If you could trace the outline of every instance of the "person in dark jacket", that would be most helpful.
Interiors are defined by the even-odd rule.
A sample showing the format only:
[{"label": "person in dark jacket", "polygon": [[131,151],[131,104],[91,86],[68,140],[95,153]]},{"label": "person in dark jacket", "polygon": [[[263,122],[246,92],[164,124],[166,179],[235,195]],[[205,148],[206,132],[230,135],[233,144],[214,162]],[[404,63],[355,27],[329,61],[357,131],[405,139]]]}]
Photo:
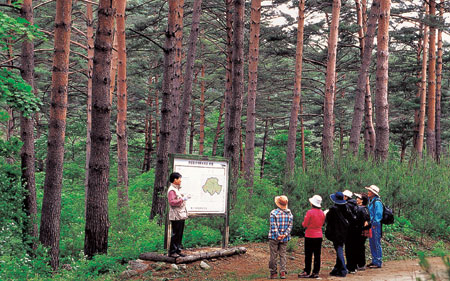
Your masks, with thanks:
[{"label": "person in dark jacket", "polygon": [[352,274],[356,273],[357,269],[356,259],[357,255],[357,242],[361,234],[361,230],[358,224],[357,218],[358,208],[356,200],[352,198],[353,194],[350,190],[346,190],[343,192],[344,198],[347,202],[346,206],[347,206],[348,211],[351,215],[351,218],[349,220],[349,227],[346,241],[345,242],[345,255],[347,263],[346,265],[348,272]]},{"label": "person in dark jacket", "polygon": [[326,219],[327,225],[325,233],[326,238],[332,242],[336,252],[336,263],[333,269],[329,274],[333,276],[344,277],[347,275],[347,270],[344,257],[344,243],[346,240],[349,225],[349,221],[351,214],[349,213],[346,205],[347,203],[342,192],[336,192],[335,194],[331,194],[330,197],[334,204],[329,210],[326,215]]},{"label": "person in dark jacket", "polygon": [[366,266],[365,253],[365,244],[368,237],[370,237],[370,230],[371,226],[370,221],[370,215],[369,211],[367,207],[368,201],[368,196],[366,193],[356,194],[355,192],[356,200],[358,205],[357,220],[357,224],[360,230],[360,234],[357,241],[356,248],[356,260],[357,270],[361,271],[365,270]]}]

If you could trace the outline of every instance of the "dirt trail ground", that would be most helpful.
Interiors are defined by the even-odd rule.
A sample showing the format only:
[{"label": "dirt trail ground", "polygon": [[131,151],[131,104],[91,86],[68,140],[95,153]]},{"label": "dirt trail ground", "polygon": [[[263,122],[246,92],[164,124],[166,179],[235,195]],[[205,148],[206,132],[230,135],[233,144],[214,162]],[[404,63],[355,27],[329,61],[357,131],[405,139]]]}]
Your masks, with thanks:
[{"label": "dirt trail ground", "polygon": [[[186,270],[176,271],[167,266],[165,269],[143,273],[138,280],[228,280],[268,280],[268,261],[269,257],[268,250],[268,245],[265,243],[253,243],[251,244],[241,245],[247,248],[247,254],[238,255],[225,258],[214,259],[206,262],[211,266],[210,270],[202,270],[199,266],[200,262],[188,264]],[[322,265],[320,274],[321,280],[374,280],[405,281],[421,279],[422,280],[430,280],[420,267],[417,260],[412,260],[390,261],[384,263],[382,269],[367,269],[354,274],[350,274],[345,278],[332,277],[328,275],[334,265],[335,257],[334,249],[329,247],[322,248]],[[288,274],[286,280],[300,280],[296,275],[302,272],[304,265],[303,247],[299,247],[288,253],[288,259],[287,266]],[[450,280],[446,276],[445,268],[440,258],[429,259],[431,265],[432,271],[438,273],[438,280]],[[196,249],[195,252],[199,251],[201,249]]]}]

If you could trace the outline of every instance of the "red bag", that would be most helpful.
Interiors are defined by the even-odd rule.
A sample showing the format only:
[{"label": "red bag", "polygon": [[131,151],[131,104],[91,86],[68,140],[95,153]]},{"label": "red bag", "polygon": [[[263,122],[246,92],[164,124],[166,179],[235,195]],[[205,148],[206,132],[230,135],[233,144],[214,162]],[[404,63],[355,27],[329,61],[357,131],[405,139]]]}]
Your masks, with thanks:
[{"label": "red bag", "polygon": [[372,238],[372,229],[370,228],[371,229],[363,230],[362,232],[362,236],[369,237],[367,238]]}]

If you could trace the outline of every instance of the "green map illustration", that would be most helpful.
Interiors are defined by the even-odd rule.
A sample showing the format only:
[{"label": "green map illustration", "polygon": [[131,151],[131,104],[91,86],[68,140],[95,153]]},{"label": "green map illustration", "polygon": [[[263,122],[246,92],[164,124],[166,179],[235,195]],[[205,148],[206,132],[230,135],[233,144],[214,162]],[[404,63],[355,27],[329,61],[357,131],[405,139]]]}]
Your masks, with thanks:
[{"label": "green map illustration", "polygon": [[215,194],[214,193],[220,194],[221,190],[222,192],[222,187],[223,186],[219,185],[218,178],[214,177],[210,177],[212,178],[208,178],[202,188],[205,193],[209,193],[211,196]]}]

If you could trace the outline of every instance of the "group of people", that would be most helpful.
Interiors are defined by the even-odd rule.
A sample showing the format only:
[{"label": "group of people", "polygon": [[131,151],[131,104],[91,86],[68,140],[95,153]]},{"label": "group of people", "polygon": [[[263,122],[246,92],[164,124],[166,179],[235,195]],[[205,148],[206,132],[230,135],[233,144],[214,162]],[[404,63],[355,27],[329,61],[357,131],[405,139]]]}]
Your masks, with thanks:
[{"label": "group of people", "polygon": [[[318,194],[308,199],[312,207],[305,215],[302,225],[305,229],[304,249],[305,253],[305,266],[302,273],[298,274],[298,278],[319,278],[321,249],[323,238],[322,228],[326,221],[325,237],[332,242],[336,253],[336,263],[330,273],[331,276],[344,277],[349,273],[355,273],[370,268],[382,268],[382,257],[381,238],[382,232],[381,221],[383,214],[383,207],[379,195],[379,188],[374,185],[365,188],[368,193],[353,193],[348,190],[331,194],[330,197],[334,204],[327,211],[322,211],[322,197]],[[277,208],[271,211],[270,216],[269,246],[270,254],[269,267],[271,280],[278,278],[277,264],[279,259],[280,273],[279,278],[286,279],[286,255],[287,243],[290,239],[293,225],[293,216],[288,206],[288,198],[284,195],[274,197]],[[366,267],[365,254],[365,244],[368,237],[373,261]],[[312,259],[314,255],[314,262],[312,268]]]}]

